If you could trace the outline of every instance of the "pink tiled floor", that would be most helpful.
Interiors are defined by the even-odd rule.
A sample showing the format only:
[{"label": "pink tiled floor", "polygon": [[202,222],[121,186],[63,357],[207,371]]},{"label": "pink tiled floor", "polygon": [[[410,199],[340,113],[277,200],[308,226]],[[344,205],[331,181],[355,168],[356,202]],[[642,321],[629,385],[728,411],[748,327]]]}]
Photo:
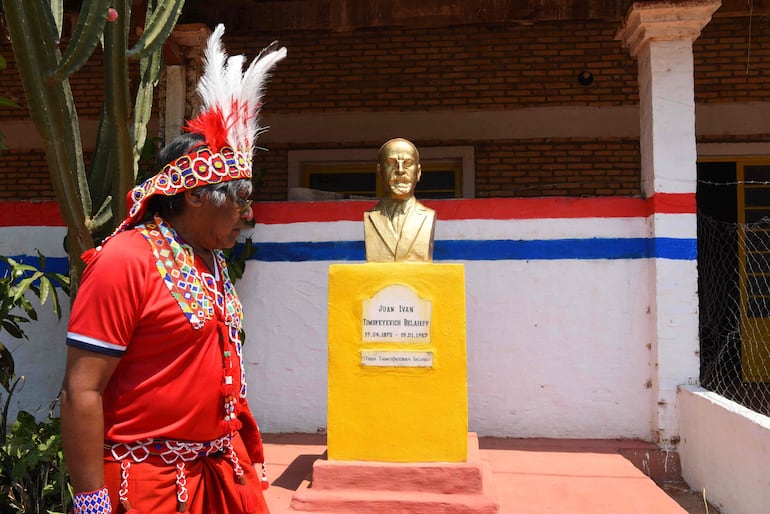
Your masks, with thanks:
[{"label": "pink tiled floor", "polygon": [[[571,513],[610,514],[688,514],[685,510],[631,463],[619,453],[619,446],[627,447],[636,443],[627,441],[518,439],[480,438],[481,455],[491,466],[496,494],[501,514],[567,514]],[[297,513],[289,508],[292,495],[302,482],[310,477],[313,461],[322,457],[326,449],[324,437],[304,434],[265,435],[265,449],[271,486],[267,491],[267,500],[273,514]]]}]

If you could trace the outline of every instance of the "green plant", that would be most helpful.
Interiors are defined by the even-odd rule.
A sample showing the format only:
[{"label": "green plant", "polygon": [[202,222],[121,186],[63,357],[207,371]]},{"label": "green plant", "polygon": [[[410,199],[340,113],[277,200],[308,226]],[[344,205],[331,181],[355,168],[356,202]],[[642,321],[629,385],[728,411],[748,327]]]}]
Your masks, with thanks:
[{"label": "green plant", "polygon": [[[24,295],[29,291],[37,297],[43,306],[50,297],[52,303],[52,307],[57,316],[61,317],[61,306],[56,289],[57,286],[68,292],[69,280],[67,276],[59,273],[45,271],[46,258],[38,253],[38,266],[28,265],[7,257],[0,256],[0,262],[4,263],[7,268],[5,274],[0,280],[0,334],[4,331],[17,339],[27,339],[21,324],[37,319],[37,314],[29,299]],[[0,373],[0,382],[4,382],[5,376]],[[21,309],[24,313],[18,313],[15,309]],[[6,347],[0,345],[0,352]]]},{"label": "green plant", "polygon": [[6,438],[0,453],[0,497],[8,500],[0,499],[0,510],[3,514],[10,513],[40,514],[47,513],[66,513],[71,505],[72,492],[69,485],[63,457],[60,432],[60,419],[53,416],[53,405],[47,419],[38,422],[29,412],[21,411]]},{"label": "green plant", "polygon": [[[145,146],[147,127],[151,113],[153,90],[160,76],[163,44],[173,29],[184,4],[184,0],[146,0],[145,22],[140,38],[130,47],[132,0],[83,0],[77,22],[68,46],[62,54],[59,48],[63,15],[63,0],[2,0],[3,11],[32,120],[43,140],[53,186],[63,217],[68,227],[67,247],[73,295],[85,264],[79,256],[94,245],[94,234],[108,232],[125,214],[125,195],[134,184],[141,152]],[[104,97],[94,153],[88,174],[85,169],[78,118],[68,78],[83,66],[101,42],[104,55]],[[132,112],[130,101],[128,60],[138,61],[140,78]]]},{"label": "green plant", "polygon": [[7,257],[0,256],[0,261],[7,267],[0,280],[0,379],[0,480],[0,514],[26,513],[66,512],[71,496],[67,482],[60,439],[59,420],[53,416],[53,407],[46,420],[38,422],[33,415],[25,411],[20,411],[9,429],[9,410],[13,394],[24,381],[24,377],[16,372],[13,355],[5,343],[6,336],[16,339],[29,339],[24,330],[25,324],[37,319],[37,312],[29,298],[36,297],[41,306],[50,300],[54,313],[60,318],[61,310],[57,287],[65,294],[69,294],[69,278],[63,274],[45,271],[45,258],[38,254],[38,266],[28,265]]},{"label": "green plant", "polygon": [[245,242],[232,248],[223,250],[227,264],[228,273],[233,283],[240,279],[244,275],[246,261],[256,253],[256,249],[251,238],[246,238]]}]

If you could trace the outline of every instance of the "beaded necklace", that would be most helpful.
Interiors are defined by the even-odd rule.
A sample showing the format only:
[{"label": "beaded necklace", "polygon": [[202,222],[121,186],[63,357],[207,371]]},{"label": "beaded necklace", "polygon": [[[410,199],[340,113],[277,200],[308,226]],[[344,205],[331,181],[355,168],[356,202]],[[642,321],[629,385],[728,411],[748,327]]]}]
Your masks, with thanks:
[{"label": "beaded necklace", "polygon": [[[156,267],[165,285],[194,329],[199,330],[208,321],[215,317],[222,321],[219,325],[223,356],[223,377],[221,387],[224,403],[224,422],[231,434],[241,427],[236,410],[237,398],[245,398],[247,393],[244,368],[242,361],[242,347],[240,335],[242,315],[242,306],[228,273],[224,253],[219,250],[213,250],[216,266],[222,275],[223,291],[218,288],[216,276],[196,268],[193,248],[179,238],[176,232],[157,214],[153,221],[136,227],[148,242],[156,259]],[[236,390],[233,373],[240,373],[240,389]]]}]

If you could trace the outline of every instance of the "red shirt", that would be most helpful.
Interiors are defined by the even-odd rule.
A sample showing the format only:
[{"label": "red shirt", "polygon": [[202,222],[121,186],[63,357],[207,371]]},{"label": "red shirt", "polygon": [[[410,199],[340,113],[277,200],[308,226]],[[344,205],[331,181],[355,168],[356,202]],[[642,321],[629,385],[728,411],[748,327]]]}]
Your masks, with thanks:
[{"label": "red shirt", "polygon": [[[222,393],[224,352],[230,350],[234,369],[232,374],[236,392],[240,389],[241,382],[239,357],[233,344],[220,334],[227,333],[219,316],[209,319],[199,330],[193,328],[160,276],[150,244],[137,229],[115,235],[99,252],[84,273],[71,313],[66,344],[92,351],[120,357],[120,361],[103,394],[105,440],[119,442],[129,442],[151,437],[195,441],[208,441],[227,434]],[[236,413],[249,410],[244,398],[238,401]],[[196,256],[195,265],[198,270],[209,270]],[[222,279],[219,275],[216,286],[222,291]]]}]

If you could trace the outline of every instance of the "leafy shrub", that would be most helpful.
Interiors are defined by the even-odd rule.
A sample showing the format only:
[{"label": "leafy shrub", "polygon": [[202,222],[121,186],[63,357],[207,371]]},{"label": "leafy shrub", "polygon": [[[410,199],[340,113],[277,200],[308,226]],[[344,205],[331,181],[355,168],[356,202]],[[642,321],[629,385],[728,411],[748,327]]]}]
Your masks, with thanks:
[{"label": "leafy shrub", "polygon": [[60,419],[50,412],[47,419],[39,422],[29,412],[21,411],[11,429],[6,435],[0,454],[0,513],[65,513],[71,504],[72,491],[69,486],[63,458],[60,431]]},{"label": "leafy shrub", "polygon": [[[46,419],[38,422],[33,415],[25,411],[20,411],[9,429],[9,408],[14,391],[23,383],[24,377],[16,374],[14,358],[6,345],[0,338],[0,455],[0,514],[30,514],[66,512],[71,500],[71,491],[68,486],[61,445],[60,422],[53,414],[53,404]],[[6,270],[0,281],[0,336],[9,336],[18,339],[28,339],[23,328],[25,324],[37,319],[37,313],[28,296],[34,295],[42,306],[50,299],[54,311],[60,318],[61,312],[57,288],[69,294],[69,280],[65,275],[45,271],[45,258],[39,254],[37,267],[18,262],[6,257],[0,257],[0,262],[5,264]]]}]

